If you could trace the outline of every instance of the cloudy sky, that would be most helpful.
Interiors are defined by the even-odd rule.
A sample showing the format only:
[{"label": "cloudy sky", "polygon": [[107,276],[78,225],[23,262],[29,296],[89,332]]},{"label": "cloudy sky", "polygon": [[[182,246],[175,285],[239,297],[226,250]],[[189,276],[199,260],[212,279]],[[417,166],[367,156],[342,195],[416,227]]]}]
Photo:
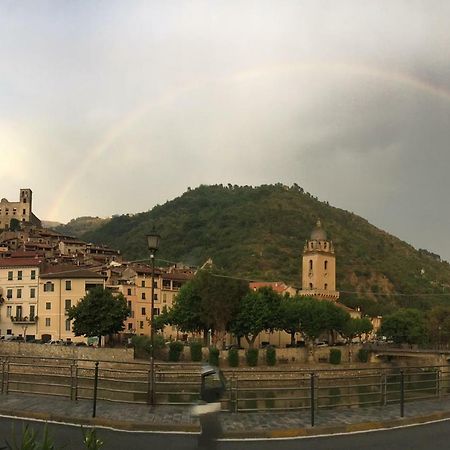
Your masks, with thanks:
[{"label": "cloudy sky", "polygon": [[450,261],[450,176],[450,2],[445,0],[401,1],[272,0],[176,1],[0,0],[0,148],[3,164],[0,196],[15,201],[20,187],[33,188],[36,213],[41,219],[67,221],[80,215],[105,215],[145,211],[203,183],[259,184],[281,182],[289,185],[295,182],[319,198],[360,215],[415,246],[435,251]]}]

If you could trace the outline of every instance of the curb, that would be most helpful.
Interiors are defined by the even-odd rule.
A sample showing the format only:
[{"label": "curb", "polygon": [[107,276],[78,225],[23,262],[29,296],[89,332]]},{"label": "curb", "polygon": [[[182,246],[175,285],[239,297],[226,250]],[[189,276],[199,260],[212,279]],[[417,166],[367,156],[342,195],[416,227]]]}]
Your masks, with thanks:
[{"label": "curb", "polygon": [[225,432],[223,437],[226,439],[247,439],[251,438],[256,439],[277,439],[303,437],[310,437],[326,435],[341,434],[360,432],[366,432],[400,427],[405,426],[411,426],[423,424],[429,422],[446,419],[450,419],[450,412],[438,412],[426,415],[395,419],[387,421],[381,421],[365,422],[350,424],[331,426],[316,426],[316,427],[269,430],[256,430],[252,432],[242,431],[233,431]]},{"label": "curb", "polygon": [[[394,419],[387,421],[376,421],[330,426],[322,426],[299,428],[244,431],[225,431],[222,436],[223,439],[279,439],[309,437],[360,432],[366,432],[405,426],[412,426],[434,421],[450,419],[450,412],[437,412],[426,415]],[[117,430],[126,431],[147,432],[200,433],[200,426],[196,424],[182,424],[146,423],[114,420],[102,418],[73,418],[56,414],[35,412],[24,410],[10,410],[0,409],[0,415],[22,419],[34,419],[40,421],[71,424],[83,426],[112,428]]]}]

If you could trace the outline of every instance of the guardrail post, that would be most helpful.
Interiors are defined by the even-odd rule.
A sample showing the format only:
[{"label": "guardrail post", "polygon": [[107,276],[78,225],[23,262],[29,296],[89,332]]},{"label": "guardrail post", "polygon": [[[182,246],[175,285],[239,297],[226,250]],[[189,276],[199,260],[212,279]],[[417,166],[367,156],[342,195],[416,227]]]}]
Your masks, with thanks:
[{"label": "guardrail post", "polygon": [[439,367],[436,371],[436,383],[437,397],[440,398],[441,398],[441,371]]},{"label": "guardrail post", "polygon": [[403,417],[404,417],[404,393],[405,395],[404,386],[404,372],[402,369],[400,372],[400,416]]},{"label": "guardrail post", "polygon": [[311,427],[314,427],[315,423],[315,374],[313,371],[310,375],[310,403],[311,423]]},{"label": "guardrail post", "polygon": [[7,359],[5,365],[6,369],[5,376],[5,390],[6,394],[8,394],[9,386],[9,380],[10,364],[9,359]]},{"label": "guardrail post", "polygon": [[229,382],[229,412],[232,413],[234,408],[233,401],[233,379],[234,378],[230,377]]},{"label": "guardrail post", "polygon": [[94,384],[93,403],[93,410],[92,417],[95,418],[96,416],[97,395],[98,383],[98,375],[99,361],[95,362],[95,367]]},{"label": "guardrail post", "polygon": [[150,405],[152,404],[152,391],[153,393],[152,383],[154,382],[154,378],[152,376],[152,371],[153,370],[149,369],[147,375],[147,404]]},{"label": "guardrail post", "polygon": [[239,381],[237,377],[235,380],[235,412],[237,413],[239,410],[239,388],[238,383]]},{"label": "guardrail post", "polygon": [[2,395],[4,393],[5,379],[5,369],[6,363],[4,359],[2,359],[2,376],[1,387],[1,391]]}]

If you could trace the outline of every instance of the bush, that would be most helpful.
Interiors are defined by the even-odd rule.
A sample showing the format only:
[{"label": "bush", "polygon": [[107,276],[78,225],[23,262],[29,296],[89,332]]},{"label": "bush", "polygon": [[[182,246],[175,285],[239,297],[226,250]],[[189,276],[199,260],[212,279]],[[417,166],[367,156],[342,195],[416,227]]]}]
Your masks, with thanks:
[{"label": "bush", "polygon": [[274,347],[270,347],[269,345],[266,350],[266,362],[268,366],[274,366],[276,363],[276,351]]},{"label": "bush", "polygon": [[[131,340],[132,346],[134,347],[135,357],[137,358],[148,359],[151,355],[151,340],[149,336],[144,336],[134,335]],[[154,335],[155,354],[155,358],[161,358],[162,353],[161,351],[165,346],[164,337],[160,335]]]},{"label": "bush", "polygon": [[238,367],[239,365],[239,354],[238,349],[234,348],[231,348],[228,352],[228,362],[230,367]]},{"label": "bush", "polygon": [[246,355],[247,364],[252,367],[253,367],[257,366],[258,362],[258,356],[259,352],[258,349],[252,348],[247,350]]},{"label": "bush", "polygon": [[202,361],[202,343],[199,341],[194,341],[190,343],[190,350],[191,360],[194,362],[198,362]]},{"label": "bush", "polygon": [[359,349],[357,356],[359,362],[367,363],[369,359],[369,351],[366,349],[360,348],[362,349]]},{"label": "bush", "polygon": [[209,350],[209,358],[208,360],[209,364],[210,364],[217,367],[219,366],[219,353],[220,355],[219,349],[215,347],[211,347]]},{"label": "bush", "polygon": [[180,361],[180,357],[184,347],[183,343],[179,341],[174,341],[169,343],[169,361],[173,362],[177,362]]},{"label": "bush", "polygon": [[332,364],[340,364],[341,360],[341,351],[338,349],[336,349],[332,348],[331,350],[330,348],[329,362]]}]

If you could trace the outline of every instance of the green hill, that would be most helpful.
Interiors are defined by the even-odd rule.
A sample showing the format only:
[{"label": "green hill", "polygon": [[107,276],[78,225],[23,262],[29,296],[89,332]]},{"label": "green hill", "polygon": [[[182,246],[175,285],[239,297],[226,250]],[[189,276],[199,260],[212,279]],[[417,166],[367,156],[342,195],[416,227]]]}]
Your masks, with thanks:
[{"label": "green hill", "polygon": [[162,238],[158,258],[196,265],[201,264],[210,256],[215,264],[234,276],[262,280],[281,280],[300,287],[301,256],[305,242],[319,217],[335,247],[337,262],[337,284],[343,302],[352,307],[359,306],[370,315],[385,313],[399,306],[408,306],[426,309],[437,303],[450,303],[450,265],[429,252],[419,251],[395,237],[375,227],[359,216],[320,201],[296,185],[289,187],[278,184],[255,187],[223,185],[203,186],[188,191],[179,197],[144,213],[116,217],[81,235],[82,239],[108,245],[121,250],[125,257],[134,260],[148,257],[145,236],[154,223]]},{"label": "green hill", "polygon": [[79,218],[73,219],[67,224],[58,224],[54,226],[46,226],[62,234],[72,236],[79,237],[83,235],[88,232],[94,231],[102,225],[108,222],[109,219],[104,219],[97,217],[84,216]]}]

